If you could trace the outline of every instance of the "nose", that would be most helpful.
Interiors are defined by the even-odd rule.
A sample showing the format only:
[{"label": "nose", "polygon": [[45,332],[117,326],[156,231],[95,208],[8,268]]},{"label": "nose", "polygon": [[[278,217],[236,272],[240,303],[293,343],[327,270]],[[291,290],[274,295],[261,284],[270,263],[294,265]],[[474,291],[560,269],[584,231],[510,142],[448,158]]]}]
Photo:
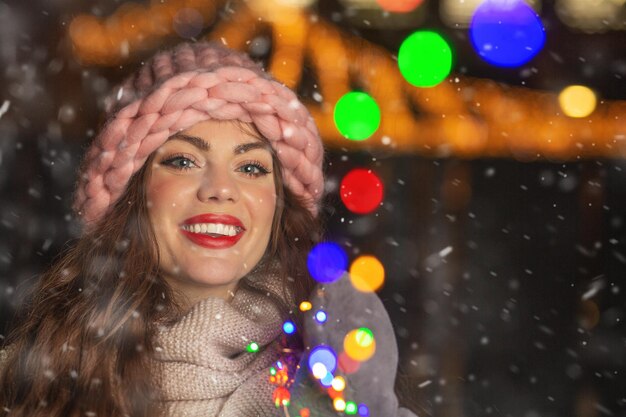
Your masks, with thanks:
[{"label": "nose", "polygon": [[198,189],[198,198],[202,201],[229,201],[236,202],[239,198],[239,190],[236,181],[226,169],[210,169],[202,178],[201,183]]}]

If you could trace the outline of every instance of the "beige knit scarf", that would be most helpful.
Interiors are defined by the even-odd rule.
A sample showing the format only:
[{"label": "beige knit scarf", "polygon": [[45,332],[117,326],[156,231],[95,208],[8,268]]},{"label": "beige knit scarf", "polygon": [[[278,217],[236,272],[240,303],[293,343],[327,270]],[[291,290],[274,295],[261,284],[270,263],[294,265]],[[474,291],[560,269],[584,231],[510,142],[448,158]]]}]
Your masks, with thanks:
[{"label": "beige knit scarf", "polygon": [[[269,368],[280,358],[281,348],[279,342],[284,314],[279,307],[280,301],[273,294],[280,297],[278,275],[274,272],[261,277],[253,272],[243,279],[250,285],[241,285],[231,301],[215,298],[208,298],[199,302],[175,325],[161,328],[156,339],[157,353],[154,368],[155,382],[162,390],[162,405],[168,417],[248,417],[285,415],[273,405],[272,394],[275,387],[269,383]],[[259,349],[256,353],[247,352],[247,346],[252,342],[258,343]]]}]

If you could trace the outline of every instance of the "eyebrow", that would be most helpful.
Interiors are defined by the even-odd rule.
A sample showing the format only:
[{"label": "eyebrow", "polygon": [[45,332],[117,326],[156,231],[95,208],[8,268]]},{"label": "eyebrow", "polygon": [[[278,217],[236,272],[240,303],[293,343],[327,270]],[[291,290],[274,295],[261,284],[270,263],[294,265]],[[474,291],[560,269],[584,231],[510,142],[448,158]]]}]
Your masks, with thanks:
[{"label": "eyebrow", "polygon": [[[199,137],[195,136],[187,135],[182,133],[178,133],[169,137],[168,140],[181,140],[189,143],[199,149],[203,151],[207,151],[210,149],[210,145],[203,139]],[[256,142],[245,143],[237,145],[233,149],[233,154],[241,154],[256,149],[264,149],[271,153],[269,146],[265,143],[261,141],[254,141]]]}]

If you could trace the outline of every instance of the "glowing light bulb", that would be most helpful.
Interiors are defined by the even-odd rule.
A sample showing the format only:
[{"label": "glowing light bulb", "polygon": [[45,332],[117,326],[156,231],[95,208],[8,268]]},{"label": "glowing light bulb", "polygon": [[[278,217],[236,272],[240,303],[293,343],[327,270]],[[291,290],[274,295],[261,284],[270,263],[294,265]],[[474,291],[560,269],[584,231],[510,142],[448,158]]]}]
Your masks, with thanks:
[{"label": "glowing light bulb", "polygon": [[345,412],[348,415],[355,415],[357,412],[357,407],[356,403],[352,402],[353,401],[349,401],[346,403]]},{"label": "glowing light bulb", "polygon": [[340,392],[344,390],[346,385],[345,379],[341,376],[336,376],[333,380],[331,385],[334,390]]},{"label": "glowing light bulb", "polygon": [[333,406],[336,411],[340,411],[340,412],[345,410],[346,406],[345,400],[341,398],[336,398],[333,402]]},{"label": "glowing light bulb", "polygon": [[316,313],[315,317],[316,321],[317,321],[321,324],[326,322],[327,318],[327,314],[322,310],[320,310]]},{"label": "glowing light bulb", "polygon": [[290,405],[290,393],[287,388],[283,387],[278,387],[274,390],[273,394],[273,398],[275,405],[278,409],[281,405],[286,406]]},{"label": "glowing light bulb", "polygon": [[295,325],[294,323],[290,321],[286,321],[283,325],[283,329],[285,333],[290,335],[294,333],[296,329]]},{"label": "glowing light bulb", "polygon": [[328,373],[328,371],[326,367],[323,363],[318,362],[313,365],[311,369],[314,377],[317,379],[321,379],[325,377]]}]

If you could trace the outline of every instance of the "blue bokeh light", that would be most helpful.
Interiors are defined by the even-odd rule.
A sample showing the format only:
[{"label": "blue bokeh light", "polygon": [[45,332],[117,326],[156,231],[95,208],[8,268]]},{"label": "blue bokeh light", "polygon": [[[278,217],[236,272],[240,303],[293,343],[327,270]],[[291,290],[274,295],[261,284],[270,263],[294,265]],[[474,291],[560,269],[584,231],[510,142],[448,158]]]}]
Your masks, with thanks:
[{"label": "blue bokeh light", "polygon": [[325,311],[321,310],[319,310],[315,315],[315,319],[319,324],[326,322],[327,318],[327,315]]},{"label": "blue bokeh light", "polygon": [[365,417],[369,416],[369,409],[366,404],[360,404],[358,407],[358,412],[360,416]]},{"label": "blue bokeh light", "polygon": [[283,325],[283,329],[285,333],[290,335],[294,333],[296,329],[295,324],[291,321],[285,321]]},{"label": "blue bokeh light", "polygon": [[317,363],[322,363],[326,368],[329,374],[331,374],[335,371],[337,364],[337,360],[335,352],[330,347],[324,346],[317,346],[311,353],[308,360],[309,369],[313,369],[313,366]]},{"label": "blue bokeh light", "polygon": [[484,60],[494,65],[504,67],[518,67],[529,61],[543,48],[545,41],[545,30],[540,18],[531,7],[522,0],[484,0],[474,13],[470,26],[470,35],[473,47]]},{"label": "blue bokeh light", "polygon": [[341,277],[346,271],[348,262],[347,256],[342,248],[338,244],[330,242],[322,242],[313,247],[308,256],[307,261],[307,265],[310,275],[317,281],[321,283],[330,283],[335,281]]},{"label": "blue bokeh light", "polygon": [[330,372],[328,372],[325,377],[324,377],[321,379],[320,380],[321,385],[327,388],[332,386],[332,382],[334,378],[334,375]]}]

